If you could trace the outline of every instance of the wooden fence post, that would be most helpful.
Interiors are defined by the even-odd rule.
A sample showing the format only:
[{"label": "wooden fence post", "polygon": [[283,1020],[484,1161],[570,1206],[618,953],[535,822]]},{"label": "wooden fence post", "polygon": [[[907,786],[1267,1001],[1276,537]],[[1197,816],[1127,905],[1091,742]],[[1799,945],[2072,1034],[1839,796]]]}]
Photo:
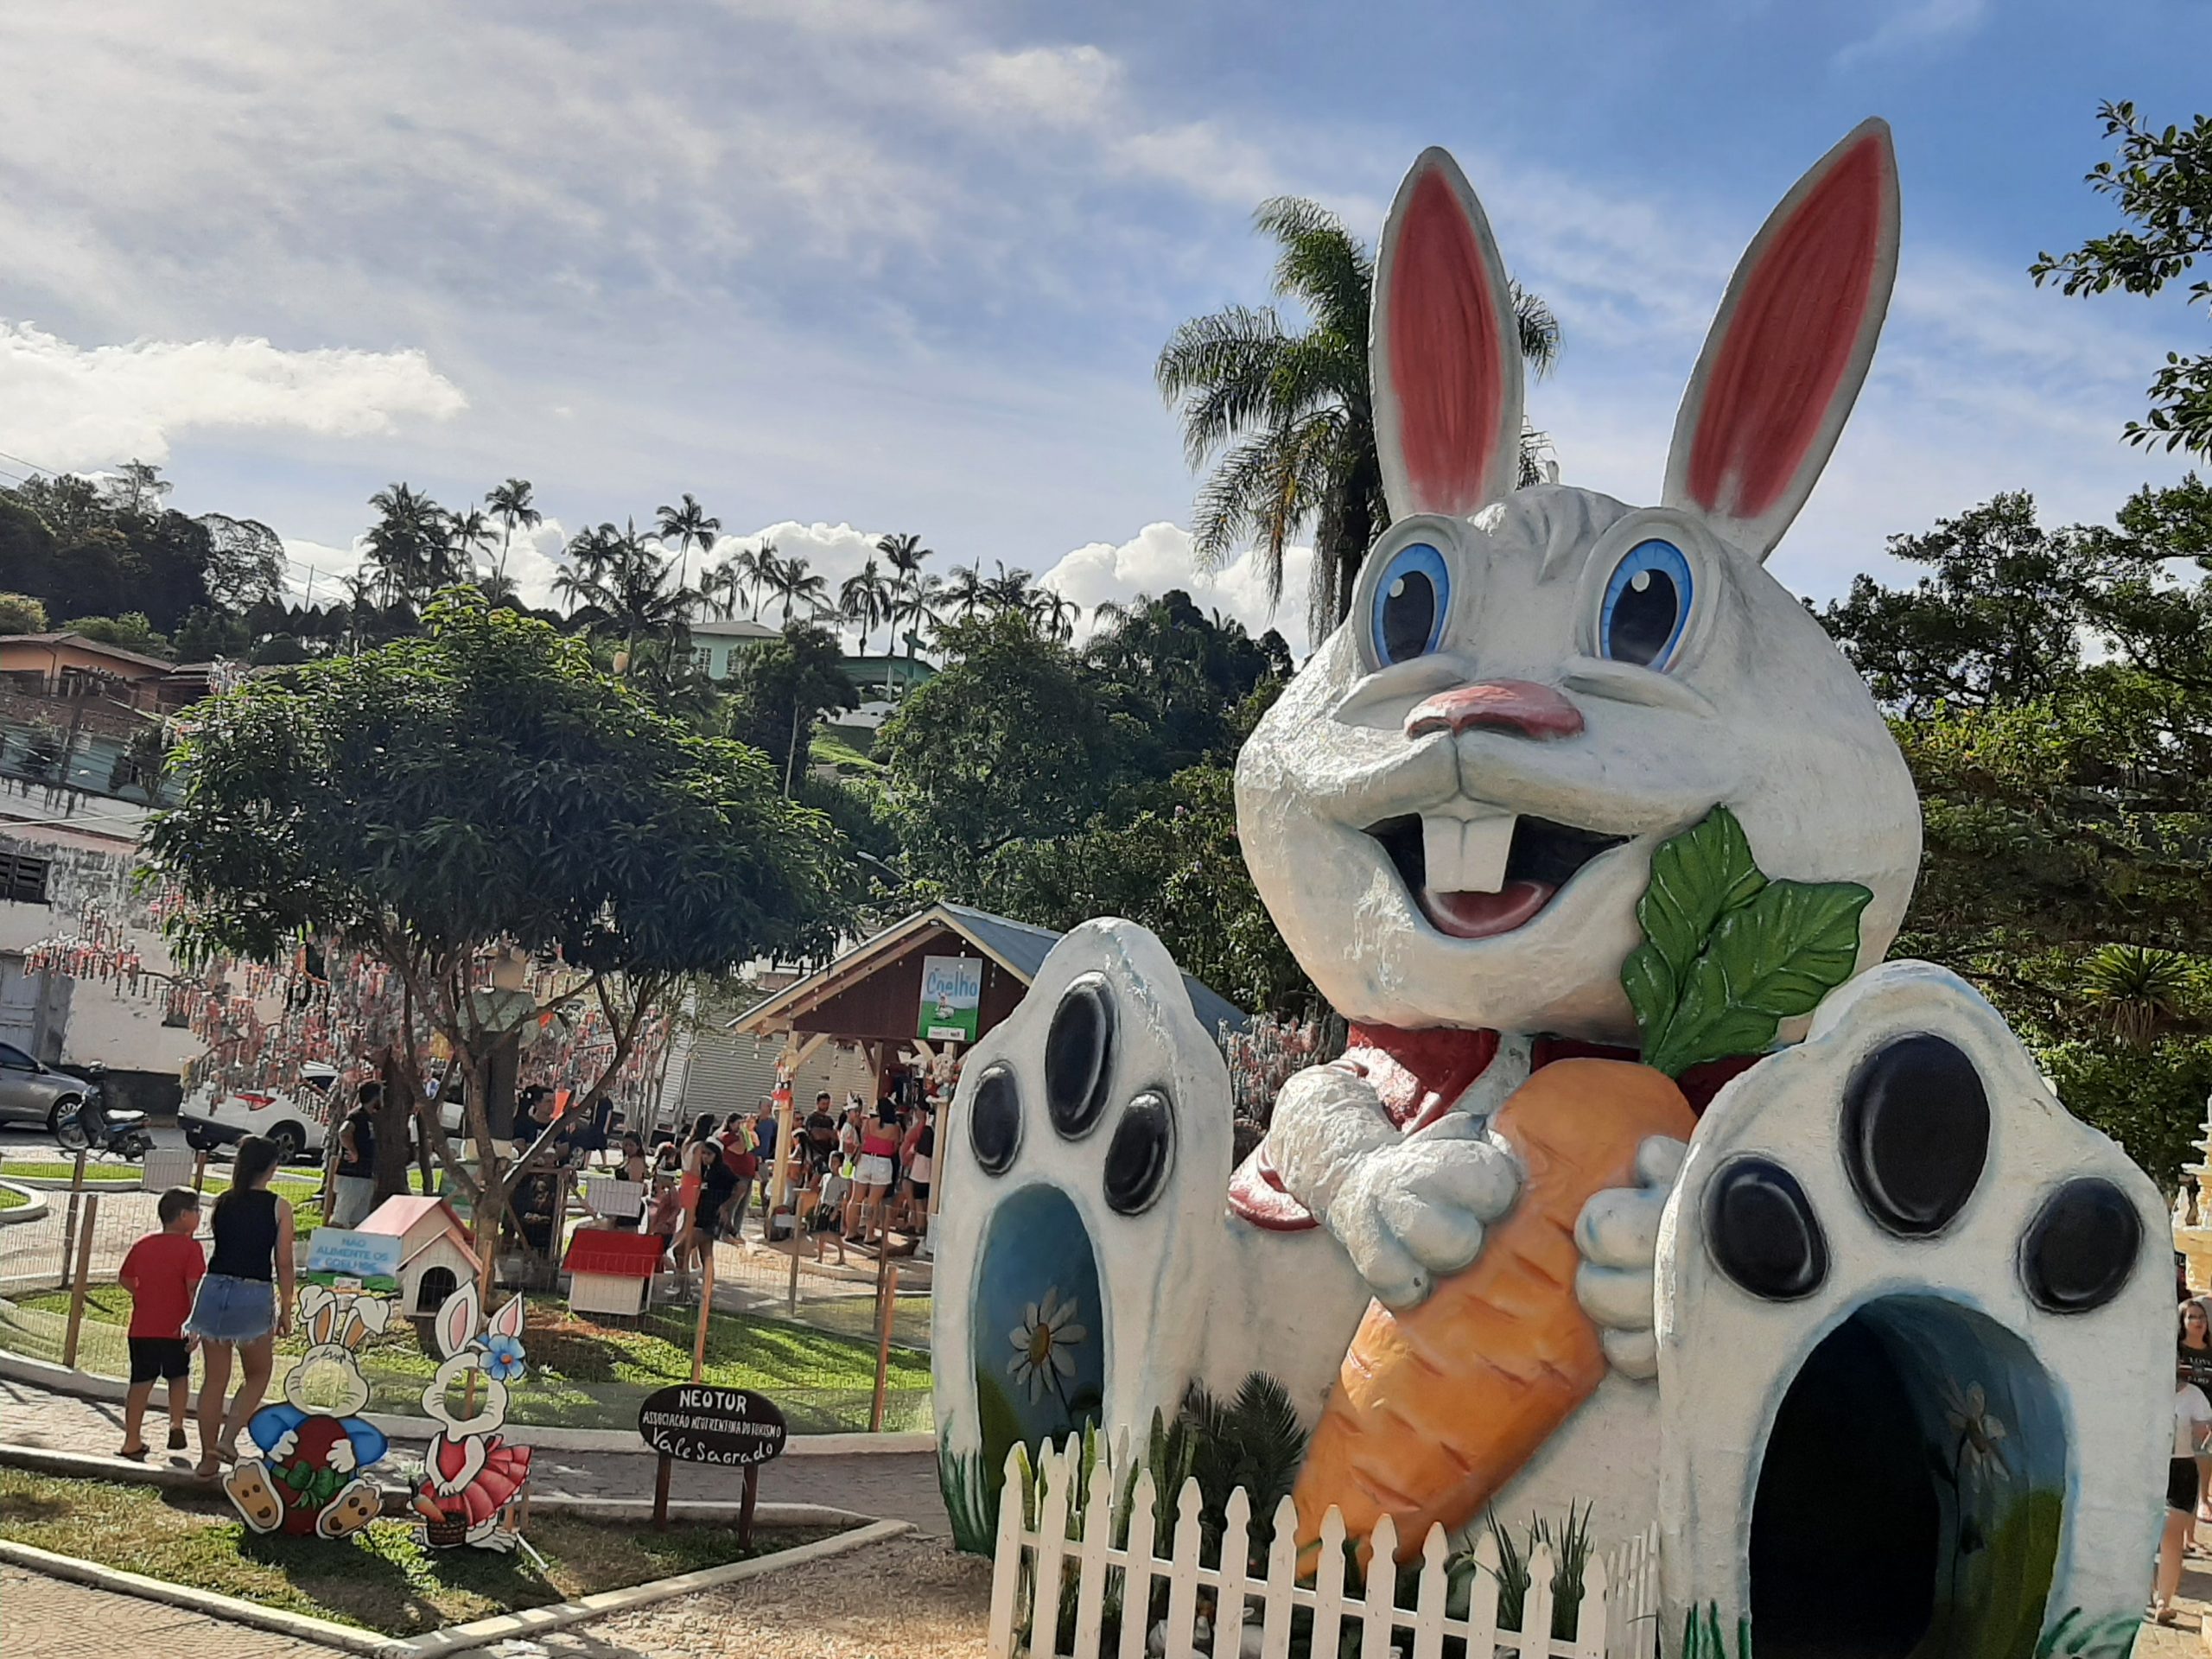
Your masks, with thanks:
[{"label": "wooden fence post", "polygon": [[880,1256],[878,1282],[878,1349],[869,1428],[871,1433],[881,1432],[885,1412],[887,1381],[887,1365],[896,1300],[897,1273],[889,1253],[887,1238]]},{"label": "wooden fence post", "polygon": [[95,1192],[85,1195],[81,1230],[77,1243],[75,1271],[67,1318],[62,1361],[65,1369],[74,1370],[88,1286],[89,1268],[100,1195]]},{"label": "wooden fence post", "polygon": [[60,1272],[67,1281],[76,1249],[77,1232],[80,1205],[85,1194],[87,1151],[80,1149],[76,1154],[66,1219]]}]

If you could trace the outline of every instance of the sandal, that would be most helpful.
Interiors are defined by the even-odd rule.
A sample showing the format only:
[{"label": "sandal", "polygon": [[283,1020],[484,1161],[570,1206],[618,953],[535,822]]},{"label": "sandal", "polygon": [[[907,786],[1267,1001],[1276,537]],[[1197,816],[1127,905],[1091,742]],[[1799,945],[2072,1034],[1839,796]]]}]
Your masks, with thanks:
[{"label": "sandal", "polygon": [[142,1443],[135,1447],[127,1445],[120,1448],[115,1455],[120,1459],[134,1461],[143,1461],[149,1454],[149,1447]]},{"label": "sandal", "polygon": [[194,1477],[203,1481],[213,1481],[218,1479],[221,1472],[221,1465],[219,1459],[204,1454],[193,1469]]}]

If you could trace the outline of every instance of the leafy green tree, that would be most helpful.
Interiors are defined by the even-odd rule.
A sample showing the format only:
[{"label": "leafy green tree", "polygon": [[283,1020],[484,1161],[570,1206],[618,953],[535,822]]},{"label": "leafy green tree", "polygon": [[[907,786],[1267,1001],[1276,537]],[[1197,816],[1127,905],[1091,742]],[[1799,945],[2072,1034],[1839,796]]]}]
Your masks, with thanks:
[{"label": "leafy green tree", "polygon": [[201,514],[195,521],[208,535],[208,556],[204,577],[208,605],[222,611],[240,612],[257,601],[278,600],[283,595],[287,559],[280,537],[265,524],[219,513]]},{"label": "leafy green tree", "polygon": [[[1257,550],[1271,603],[1281,596],[1285,549],[1309,531],[1316,548],[1309,591],[1309,631],[1317,641],[1342,619],[1363,557],[1390,522],[1382,488],[1370,397],[1368,346],[1374,275],[1372,255],[1338,215],[1306,199],[1281,196],[1263,203],[1255,215],[1255,230],[1278,245],[1273,285],[1276,298],[1304,312],[1304,327],[1287,326],[1276,308],[1236,305],[1180,324],[1160,354],[1155,372],[1160,393],[1180,411],[1185,453],[1194,470],[1213,465],[1199,492],[1193,529],[1195,556],[1202,569],[1217,569],[1249,545]],[[1516,286],[1513,297],[1523,356],[1540,376],[1557,360],[1560,330],[1548,305]],[[1538,482],[1548,443],[1534,432],[1523,435],[1522,482]]]},{"label": "leafy green tree", "polygon": [[1181,590],[1172,590],[1157,600],[1141,594],[1129,604],[1102,610],[1105,621],[1082,653],[1098,681],[1102,704],[1123,735],[1124,765],[1142,777],[1160,779],[1206,760],[1233,765],[1235,751],[1250,728],[1236,720],[1240,707],[1265,678],[1287,677],[1291,667],[1287,646],[1274,632],[1255,642],[1234,620],[1208,619]]},{"label": "leafy green tree", "polygon": [[[1882,664],[1898,740],[1920,788],[1926,832],[1922,877],[1897,950],[1942,963],[1974,980],[2045,1060],[2071,1109],[2117,1136],[2156,1178],[2169,1184],[2201,1111],[2212,1014],[2212,494],[2193,478],[2176,488],[2140,492],[2108,526],[2036,532],[2024,498],[2003,498],[1955,521],[2007,525],[2004,536],[1936,534],[1927,545],[1932,574],[1910,589],[1830,610],[1826,620],[1856,660]],[[2195,1078],[2183,1116],[2169,1122],[2150,1103],[2183,1110],[2171,1076]],[[2003,590],[2011,570],[2027,594],[2017,603]],[[2152,1080],[2153,1063],[2169,1065],[2171,1077]]]},{"label": "leafy green tree", "polygon": [[[486,1108],[488,1062],[499,1039],[480,995],[493,952],[512,950],[559,963],[573,980],[561,995],[596,1002],[613,1039],[602,1082],[620,1068],[646,1016],[687,975],[715,973],[760,955],[803,956],[828,947],[846,917],[850,881],[833,831],[820,816],[783,798],[764,756],[742,744],[695,736],[592,666],[583,643],[457,588],[432,604],[423,636],[257,679],[203,703],[177,755],[184,780],[179,805],[153,819],[143,848],[152,878],[173,883],[185,902],[168,925],[174,946],[187,962],[224,954],[275,962],[308,938],[327,940],[388,964],[403,988],[406,1014],[387,1066],[422,1128],[474,1197],[478,1247],[487,1249],[514,1179],[547,1151],[551,1135],[512,1164],[493,1140]],[[422,1110],[425,1034],[444,1038],[467,1080],[473,1166],[454,1160],[435,1113]],[[394,1135],[379,1185],[397,1189],[402,1135]]]},{"label": "leafy green tree", "polygon": [[150,655],[169,655],[171,648],[169,640],[154,629],[145,613],[132,612],[118,616],[89,616],[73,619],[67,627],[84,638]]},{"label": "leafy green tree", "polygon": [[43,602],[23,594],[0,592],[0,634],[38,633],[49,631],[48,616]]},{"label": "leafy green tree", "polygon": [[[2188,126],[2159,129],[2143,121],[2131,101],[2101,103],[2098,113],[2107,140],[2117,140],[2118,159],[2096,162],[2085,180],[2094,191],[2114,200],[2123,222],[2121,227],[2060,256],[2041,251],[2029,270],[2038,285],[2054,280],[2067,296],[2120,292],[2154,296],[2190,272],[2198,257],[2212,251],[2212,118],[2199,113]],[[2156,373],[2146,392],[2151,404],[2145,419],[2127,423],[2123,434],[2130,442],[2212,454],[2212,353],[2184,354],[2175,351]],[[2212,283],[2199,280],[2189,287],[2187,302],[2212,304]]]},{"label": "leafy green tree", "polygon": [[1854,577],[1847,599],[1830,604],[1822,619],[1883,702],[1910,716],[1929,712],[1938,704],[1979,708],[2041,698],[2070,683],[2081,666],[2080,629],[2098,557],[2081,531],[2048,531],[2037,524],[2032,496],[2012,492],[1918,534],[1891,537],[1887,549],[1893,557],[1929,570],[1910,590],[1891,590],[1864,573]]},{"label": "leafy green tree", "polygon": [[1243,862],[1233,800],[1233,766],[1214,763],[1185,770],[1149,792],[1141,808],[1116,823],[1102,815],[1071,835],[1016,840],[997,849],[985,862],[974,891],[977,902],[1020,919],[1064,931],[1095,916],[1113,915],[1136,921],[1158,933],[1180,966],[1241,1007],[1303,1017],[1325,1006],[1271,922]]},{"label": "leafy green tree", "polygon": [[915,874],[964,884],[990,852],[1015,839],[1063,835],[1087,822],[1110,786],[1111,737],[1090,677],[1066,647],[1039,637],[1026,614],[1010,612],[947,625],[941,632],[949,666],[911,693],[877,734],[873,755],[883,766],[884,798]]},{"label": "leafy green tree", "polygon": [[570,592],[581,603],[572,615],[595,632],[622,640],[629,661],[637,661],[641,644],[658,644],[664,662],[671,662],[688,644],[690,614],[698,600],[692,589],[669,584],[674,563],[657,553],[636,531],[633,520],[624,531],[600,538],[594,549],[597,573],[570,583]]},{"label": "leafy green tree", "polygon": [[858,697],[841,668],[842,653],[836,637],[817,626],[800,621],[786,626],[780,639],[764,641],[734,656],[726,684],[729,735],[766,753],[786,794],[793,791],[817,723],[828,713],[854,707]]},{"label": "leafy green tree", "polygon": [[204,663],[220,658],[244,658],[253,645],[253,632],[245,619],[220,612],[211,607],[200,607],[188,614],[173,639],[179,661],[186,663]]}]

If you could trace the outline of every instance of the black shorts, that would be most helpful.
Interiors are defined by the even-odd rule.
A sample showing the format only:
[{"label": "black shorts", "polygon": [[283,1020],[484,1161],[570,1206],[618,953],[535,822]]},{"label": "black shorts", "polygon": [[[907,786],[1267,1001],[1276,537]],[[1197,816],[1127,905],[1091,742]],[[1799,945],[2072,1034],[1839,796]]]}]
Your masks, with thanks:
[{"label": "black shorts", "polygon": [[928,1203],[930,1193],[930,1183],[925,1181],[918,1181],[910,1179],[907,1184],[910,1191],[914,1199],[925,1205]]},{"label": "black shorts", "polygon": [[177,1380],[188,1377],[190,1367],[190,1351],[186,1338],[149,1338],[132,1336],[127,1338],[130,1360],[130,1382],[134,1385],[161,1380]]},{"label": "black shorts", "polygon": [[2166,1498],[2168,1509],[2193,1515],[2197,1506],[2198,1477],[2195,1459],[2187,1457],[2175,1457],[2171,1459]]}]

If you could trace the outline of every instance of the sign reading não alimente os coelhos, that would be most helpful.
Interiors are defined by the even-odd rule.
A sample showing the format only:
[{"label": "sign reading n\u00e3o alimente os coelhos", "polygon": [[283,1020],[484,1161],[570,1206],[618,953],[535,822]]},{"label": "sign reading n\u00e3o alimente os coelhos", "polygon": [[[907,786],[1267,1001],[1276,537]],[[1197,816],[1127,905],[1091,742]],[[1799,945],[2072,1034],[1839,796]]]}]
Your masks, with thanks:
[{"label": "sign reading n\u00e3o alimente os coelhos", "polygon": [[638,1422],[639,1433],[652,1451],[682,1461],[734,1467],[750,1467],[772,1459],[784,1451],[788,1430],[780,1409],[763,1395],[746,1389],[688,1382],[663,1388],[648,1396],[640,1406]]}]

